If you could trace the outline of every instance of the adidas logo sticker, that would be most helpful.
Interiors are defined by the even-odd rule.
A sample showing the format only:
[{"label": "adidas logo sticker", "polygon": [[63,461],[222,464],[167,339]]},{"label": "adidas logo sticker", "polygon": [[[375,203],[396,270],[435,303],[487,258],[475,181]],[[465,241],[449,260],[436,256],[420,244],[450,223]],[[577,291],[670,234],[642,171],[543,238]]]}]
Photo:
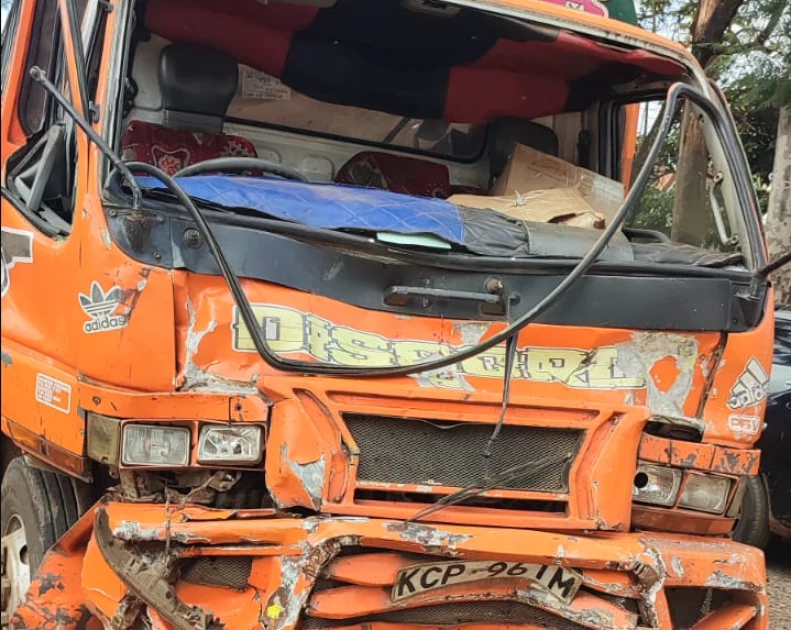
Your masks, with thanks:
[{"label": "adidas logo sticker", "polygon": [[105,293],[98,282],[94,281],[91,286],[90,295],[79,293],[79,299],[82,309],[91,319],[83,324],[83,331],[88,334],[120,329],[127,325],[129,319],[124,315],[113,315],[121,300],[122,294],[120,287],[114,286]]},{"label": "adidas logo sticker", "polygon": [[751,358],[744,370],[739,377],[731,390],[727,405],[731,409],[740,409],[757,405],[767,397],[768,389],[769,377],[763,367],[755,358]]}]

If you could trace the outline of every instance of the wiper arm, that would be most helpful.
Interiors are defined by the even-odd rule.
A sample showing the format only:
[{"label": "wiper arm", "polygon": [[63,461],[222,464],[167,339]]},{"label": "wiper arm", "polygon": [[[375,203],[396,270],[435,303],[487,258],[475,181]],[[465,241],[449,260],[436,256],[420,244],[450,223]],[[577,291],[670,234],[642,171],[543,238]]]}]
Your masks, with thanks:
[{"label": "wiper arm", "polygon": [[41,85],[58,103],[63,109],[86,134],[89,140],[96,145],[128,183],[132,191],[133,201],[133,209],[140,209],[142,198],[142,192],[132,173],[120,158],[104,141],[61,93],[57,87],[49,81],[45,72],[39,66],[33,66],[29,72],[31,78]]},{"label": "wiper arm", "polygon": [[791,250],[778,256],[775,260],[768,263],[758,271],[756,275],[760,278],[765,279],[771,274],[787,264],[791,263]]}]

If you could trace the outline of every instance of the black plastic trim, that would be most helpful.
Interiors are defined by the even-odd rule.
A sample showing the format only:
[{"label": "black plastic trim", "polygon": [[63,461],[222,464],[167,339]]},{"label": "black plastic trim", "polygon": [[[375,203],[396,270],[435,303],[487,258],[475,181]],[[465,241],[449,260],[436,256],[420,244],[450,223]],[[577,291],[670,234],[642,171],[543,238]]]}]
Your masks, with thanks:
[{"label": "black plastic trim", "polygon": [[734,181],[738,192],[748,204],[751,211],[746,213],[747,206],[743,207],[743,211],[746,216],[746,226],[751,244],[753,268],[760,269],[769,262],[768,255],[764,245],[763,230],[760,219],[761,213],[757,194],[752,184],[752,177],[744,146],[736,131],[736,124],[722,89],[715,82],[710,80],[709,87],[714,93],[722,110],[723,121],[730,124],[723,124],[726,138],[723,142],[727,156],[731,157],[734,163],[730,167],[736,171]]},{"label": "black plastic trim", "polygon": [[86,60],[79,20],[77,14],[77,8],[74,0],[62,0],[63,4],[59,4],[61,16],[61,27],[68,30],[71,39],[76,65],[76,77],[74,77],[76,82],[80,106],[84,117],[90,119],[91,115],[89,105],[86,66]]},{"label": "black plastic trim", "polygon": [[[369,253],[350,253],[351,247],[327,246],[228,222],[243,216],[207,217],[235,275],[288,287],[371,310],[428,317],[443,317],[464,320],[503,320],[503,316],[482,304],[468,301],[418,298],[403,305],[386,304],[387,289],[395,285],[421,287],[441,291],[483,292],[494,277],[502,283],[504,294],[520,296],[510,304],[510,320],[526,312],[561,282],[575,261],[527,260],[517,264],[513,259],[484,259],[474,256],[454,255],[454,260],[468,262],[467,268],[449,269],[426,263],[429,256],[404,251],[412,263],[408,264],[393,250],[389,256],[384,248],[374,242]],[[750,274],[686,266],[668,275],[663,265],[597,265],[595,273],[581,279],[579,289],[566,295],[537,321],[561,325],[675,331],[744,331],[754,326],[750,310],[743,307],[741,295],[748,292],[753,278]],[[120,212],[111,210],[109,220],[111,236],[126,254],[144,264],[185,270],[204,275],[220,275],[219,268],[190,221],[161,214]],[[483,263],[506,262],[509,267],[482,269]],[[341,234],[360,242],[366,239]]]},{"label": "black plastic trim", "polygon": [[[47,69],[56,77],[64,59],[63,44],[61,35],[60,14],[57,0],[45,0],[37,4],[24,66],[25,70],[37,64],[39,49],[43,37],[52,36],[52,45],[47,62]],[[43,90],[39,108],[29,102],[34,99],[34,91],[43,89],[29,77],[25,76],[22,81],[17,107],[17,114],[20,125],[25,133],[29,137],[41,132],[52,118],[53,112],[51,101]],[[39,114],[40,120],[34,121]]]}]

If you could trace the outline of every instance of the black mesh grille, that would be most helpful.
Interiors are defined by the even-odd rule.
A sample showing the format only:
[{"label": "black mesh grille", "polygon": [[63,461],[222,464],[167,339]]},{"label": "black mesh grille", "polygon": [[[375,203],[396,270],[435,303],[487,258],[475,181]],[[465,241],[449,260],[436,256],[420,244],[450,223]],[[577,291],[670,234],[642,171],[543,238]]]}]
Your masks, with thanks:
[{"label": "black mesh grille", "polygon": [[[428,485],[466,486],[480,481],[484,478],[483,449],[493,430],[493,425],[384,417],[347,414],[344,418],[360,450],[358,481]],[[512,468],[547,458],[558,458],[557,462],[532,473],[527,468],[520,476],[500,485],[499,488],[559,492],[568,491],[568,472],[583,436],[583,431],[505,425],[495,446],[490,462],[490,473],[494,475]]]},{"label": "black mesh grille", "polygon": [[199,558],[187,559],[182,562],[180,568],[180,578],[184,581],[196,584],[212,586],[218,586],[241,590],[247,587],[252,567],[252,557],[246,556],[213,556]]},{"label": "black mesh grille", "polygon": [[666,594],[673,628],[679,630],[689,630],[710,612],[724,606],[728,600],[728,592],[719,590],[700,588],[671,587],[666,589]]},{"label": "black mesh grille", "polygon": [[304,618],[300,626],[301,630],[319,630],[377,621],[408,624],[420,624],[449,625],[465,623],[477,623],[493,622],[498,624],[519,623],[530,623],[552,630],[583,630],[583,626],[524,604],[504,602],[471,602],[419,608],[372,616],[355,620],[333,620],[314,618]]}]

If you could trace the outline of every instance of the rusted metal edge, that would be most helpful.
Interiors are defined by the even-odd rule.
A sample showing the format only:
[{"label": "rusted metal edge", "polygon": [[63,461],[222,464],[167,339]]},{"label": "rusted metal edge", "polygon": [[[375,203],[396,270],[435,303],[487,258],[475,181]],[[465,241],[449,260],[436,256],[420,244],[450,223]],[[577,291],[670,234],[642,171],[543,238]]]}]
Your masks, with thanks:
[{"label": "rusted metal edge", "polygon": [[94,526],[95,537],[99,550],[110,567],[137,598],[158,613],[164,620],[171,624],[178,630],[221,630],[224,626],[210,614],[197,607],[190,607],[177,598],[167,576],[168,558],[163,558],[162,567],[156,566],[128,549],[124,543],[113,536],[109,523],[109,517],[104,507],[97,509]]}]

